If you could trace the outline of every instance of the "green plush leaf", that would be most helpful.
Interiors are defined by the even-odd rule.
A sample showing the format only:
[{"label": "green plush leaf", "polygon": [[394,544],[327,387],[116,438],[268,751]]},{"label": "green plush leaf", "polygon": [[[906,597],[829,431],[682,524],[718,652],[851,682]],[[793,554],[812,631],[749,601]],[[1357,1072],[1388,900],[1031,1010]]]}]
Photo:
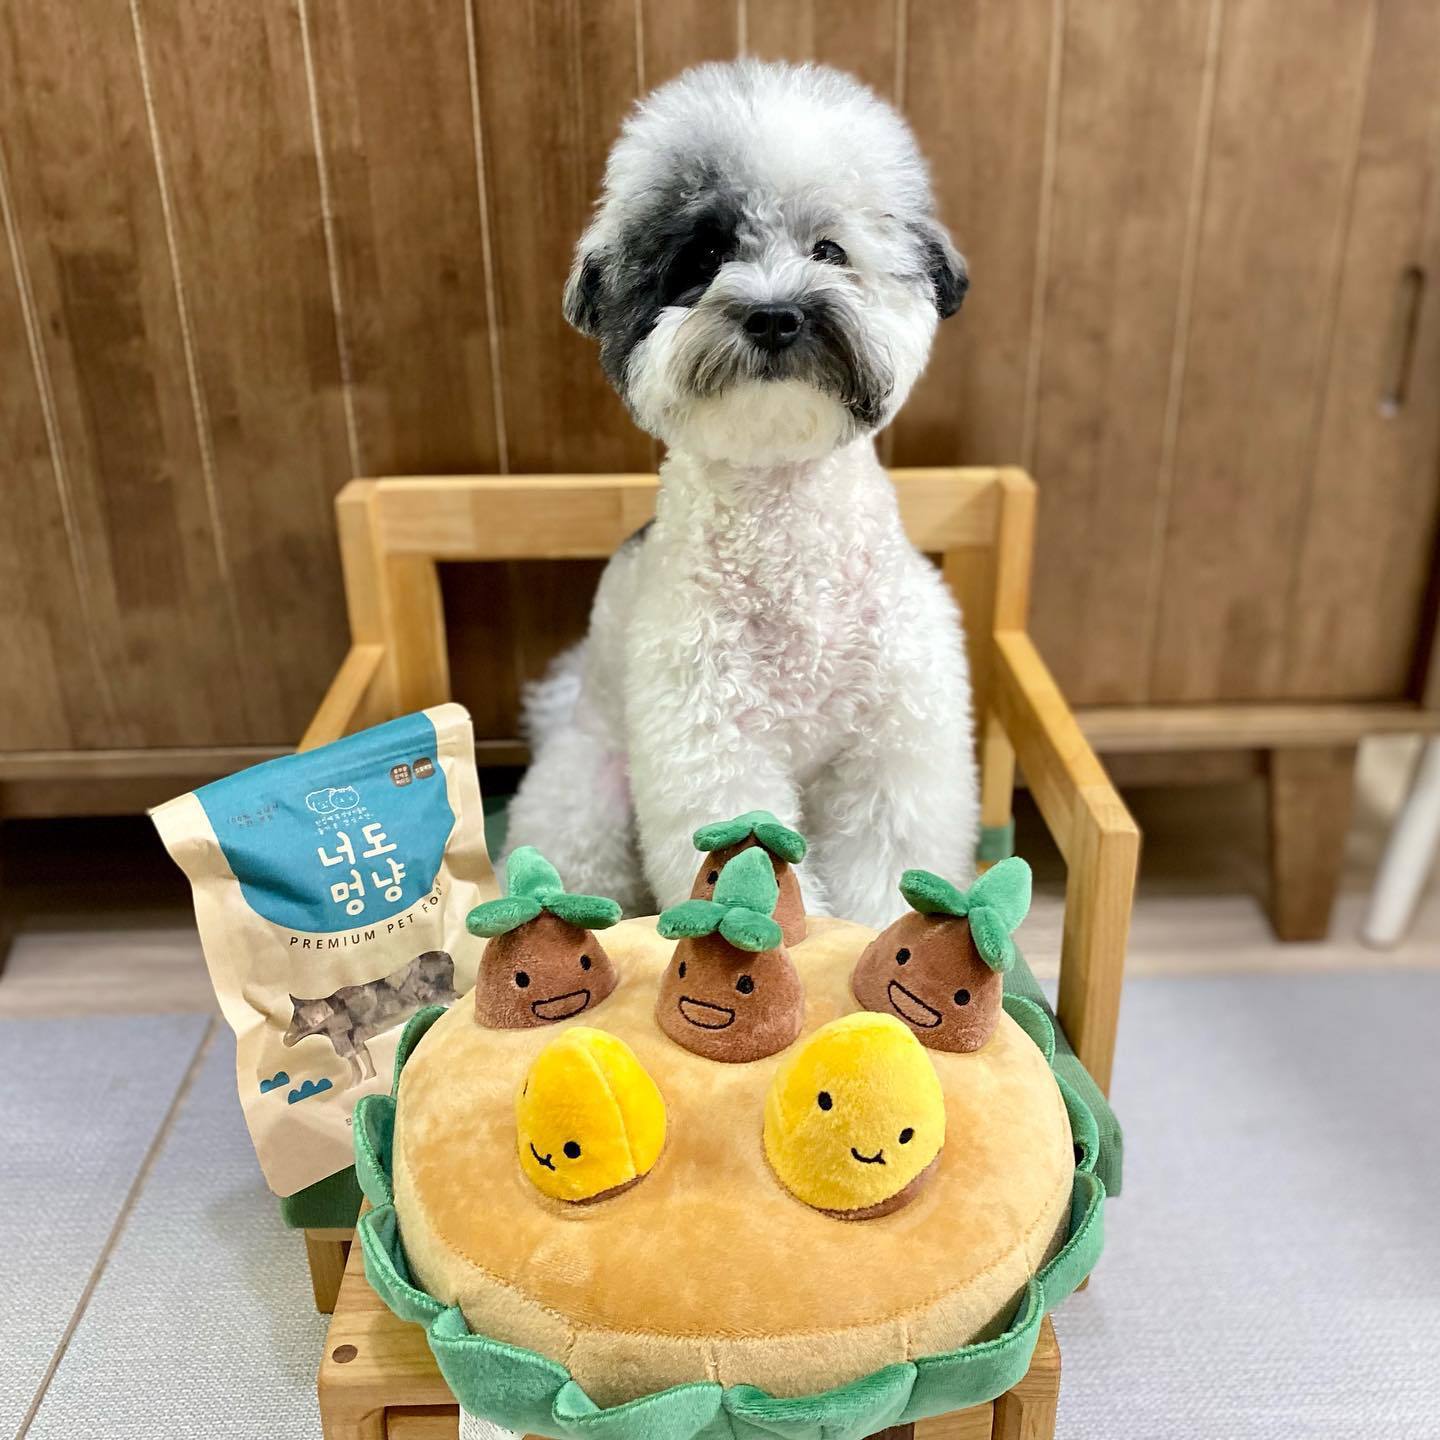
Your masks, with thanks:
[{"label": "green plush leaf", "polygon": [[668,909],[660,915],[657,925],[657,932],[664,938],[674,940],[699,937],[715,933],[720,927],[720,923],[726,908],[712,900],[690,899]]},{"label": "green plush leaf", "polygon": [[784,934],[780,926],[771,916],[737,905],[726,909],[719,925],[719,930],[724,939],[737,948],[756,953],[779,948]]},{"label": "green plush leaf", "polygon": [[507,933],[532,920],[542,913],[543,906],[539,900],[528,896],[510,895],[476,906],[467,917],[466,925],[471,934],[482,937],[491,938]]},{"label": "green plush leaf", "polygon": [[912,908],[923,914],[940,914],[963,917],[968,913],[969,905],[966,893],[938,875],[922,869],[909,869],[903,873],[899,887],[901,894]]},{"label": "green plush leaf", "polygon": [[742,851],[724,865],[715,887],[714,896],[716,902],[726,907],[739,906],[768,916],[772,914],[778,899],[778,888],[772,859],[766,850],[757,847]]},{"label": "green plush leaf", "polygon": [[695,846],[698,850],[709,852],[737,844],[751,835],[754,818],[759,812],[748,812],[731,820],[711,823],[696,830],[692,838]]},{"label": "green plush leaf", "polygon": [[566,923],[582,929],[595,930],[608,928],[618,922],[622,913],[621,906],[613,900],[603,897],[579,894],[570,894],[563,891],[542,896],[544,908]]},{"label": "green plush leaf", "polygon": [[544,892],[559,892],[563,890],[561,879],[554,866],[533,846],[520,846],[511,853],[507,862],[507,889],[510,896],[539,896]]},{"label": "green plush leaf", "polygon": [[799,863],[804,857],[808,848],[805,836],[773,819],[758,821],[752,829],[756,840],[773,855],[792,864]]},{"label": "green plush leaf", "polygon": [[998,862],[978,878],[970,888],[969,899],[971,907],[984,906],[996,912],[998,919],[1008,933],[1013,932],[1022,923],[1029,911],[1032,895],[1032,872],[1027,862],[1018,856],[1010,856]]},{"label": "green plush leaf", "polygon": [[995,909],[982,905],[973,905],[968,916],[972,938],[981,957],[991,969],[1003,974],[1013,968],[1016,951],[1005,922]]},{"label": "green plush leaf", "polygon": [[793,864],[803,859],[807,849],[806,839],[796,831],[784,825],[768,810],[755,810],[725,821],[705,826],[695,832],[693,842],[698,850],[710,852],[739,844],[752,837],[769,852],[779,858]]}]

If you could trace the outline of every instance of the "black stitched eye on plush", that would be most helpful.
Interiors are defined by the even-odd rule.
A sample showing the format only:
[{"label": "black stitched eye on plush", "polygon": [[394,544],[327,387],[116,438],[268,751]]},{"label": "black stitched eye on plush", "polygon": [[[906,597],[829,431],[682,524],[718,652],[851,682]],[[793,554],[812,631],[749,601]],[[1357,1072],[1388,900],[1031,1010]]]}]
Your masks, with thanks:
[{"label": "black stitched eye on plush", "polygon": [[580,965],[583,971],[587,971],[591,969],[592,962],[590,957],[583,953],[580,957]]},{"label": "black stitched eye on plush", "polygon": [[914,1138],[914,1131],[912,1127],[906,1127],[899,1133],[898,1140],[901,1145],[906,1145]]},{"label": "black stitched eye on plush", "polygon": [[896,953],[895,959],[898,964],[902,965],[906,964],[911,957],[910,949],[902,947]]},{"label": "black stitched eye on plush", "polygon": [[848,256],[844,249],[832,240],[822,239],[817,241],[811,252],[811,258],[819,262],[839,266],[846,266],[849,262]]},{"label": "black stitched eye on plush", "polygon": [[685,977],[685,963],[682,959],[680,963],[680,977],[683,981]]},{"label": "black stitched eye on plush", "polygon": [[833,1100],[828,1091],[820,1091],[817,1096],[817,1101],[819,1108],[823,1111],[829,1111],[833,1105]]},{"label": "black stitched eye on plush", "polygon": [[662,283],[662,303],[668,306],[691,306],[699,300],[729,255],[730,239],[721,230],[700,229],[677,253],[665,270]]},{"label": "black stitched eye on plush", "polygon": [[752,994],[755,988],[755,983],[752,977],[747,974],[742,974],[738,979],[736,983],[736,988],[739,993],[746,995]]},{"label": "black stitched eye on plush", "polygon": [[713,885],[717,883],[719,876],[719,870],[710,870],[707,875],[707,884]]},{"label": "black stitched eye on plush", "polygon": [[530,983],[530,978],[527,972],[519,971],[515,975],[515,982],[518,987],[523,989],[528,987]]},{"label": "black stitched eye on plush", "polygon": [[576,1142],[572,1140],[566,1142],[563,1148],[563,1152],[566,1157],[572,1160],[578,1159],[582,1153],[580,1145]]},{"label": "black stitched eye on plush", "polygon": [[957,1006],[963,1006],[968,1004],[970,1000],[970,992],[964,988],[956,991],[953,998],[954,1002]]}]

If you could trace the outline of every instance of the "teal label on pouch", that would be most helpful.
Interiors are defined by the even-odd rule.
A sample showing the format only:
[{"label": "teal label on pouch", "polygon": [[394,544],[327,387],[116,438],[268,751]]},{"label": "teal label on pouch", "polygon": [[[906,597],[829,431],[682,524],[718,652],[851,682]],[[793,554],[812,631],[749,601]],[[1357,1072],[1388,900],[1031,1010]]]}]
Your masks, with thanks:
[{"label": "teal label on pouch", "polygon": [[385,920],[421,900],[433,887],[455,819],[450,806],[434,726],[424,714],[412,714],[310,752],[280,757],[195,791],[249,906],[265,919],[291,930],[319,933],[341,931]]}]

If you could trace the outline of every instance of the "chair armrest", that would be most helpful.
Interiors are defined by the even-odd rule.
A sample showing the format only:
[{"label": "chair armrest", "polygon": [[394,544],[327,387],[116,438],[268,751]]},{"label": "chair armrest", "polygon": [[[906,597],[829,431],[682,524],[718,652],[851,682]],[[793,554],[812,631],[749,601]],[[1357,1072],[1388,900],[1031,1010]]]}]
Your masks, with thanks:
[{"label": "chair armrest", "polygon": [[1043,817],[1065,861],[1067,876],[1057,1015],[1078,1057],[1103,1091],[1109,1089],[1140,840],[1139,830],[1079,727],[1042,658],[1024,631],[996,631],[993,705]]},{"label": "chair armrest", "polygon": [[373,700],[384,656],[384,646],[377,644],[352,645],[297,746],[300,751],[309,750],[331,742],[364,727],[373,720]]}]

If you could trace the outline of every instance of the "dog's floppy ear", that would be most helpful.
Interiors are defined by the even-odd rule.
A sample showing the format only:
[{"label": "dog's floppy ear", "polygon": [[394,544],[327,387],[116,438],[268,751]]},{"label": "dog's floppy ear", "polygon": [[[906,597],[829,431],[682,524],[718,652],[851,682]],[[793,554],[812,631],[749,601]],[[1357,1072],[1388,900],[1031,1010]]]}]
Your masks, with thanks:
[{"label": "dog's floppy ear", "polygon": [[920,243],[924,267],[931,284],[937,310],[942,319],[953,315],[961,306],[969,287],[969,277],[965,260],[956,249],[944,227],[933,219],[916,223],[913,227]]},{"label": "dog's floppy ear", "polygon": [[563,309],[566,320],[582,334],[592,337],[598,334],[600,305],[603,282],[603,262],[600,253],[586,248],[582,242],[565,287]]}]

